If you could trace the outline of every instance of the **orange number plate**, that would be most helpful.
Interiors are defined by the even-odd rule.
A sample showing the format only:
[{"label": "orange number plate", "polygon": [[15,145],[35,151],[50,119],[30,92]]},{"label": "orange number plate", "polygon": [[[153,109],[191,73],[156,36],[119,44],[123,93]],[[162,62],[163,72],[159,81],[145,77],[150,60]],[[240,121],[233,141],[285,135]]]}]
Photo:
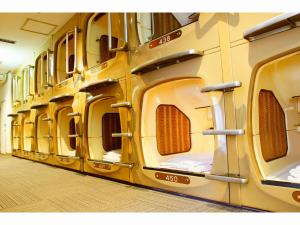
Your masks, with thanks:
[{"label": "orange number plate", "polygon": [[180,30],[178,30],[163,36],[150,42],[149,47],[149,48],[153,48],[166,43],[170,42],[170,41],[180,37],[182,33],[182,31]]},{"label": "orange number plate", "polygon": [[176,175],[172,174],[157,172],[155,174],[156,179],[160,180],[164,180],[170,182],[186,184],[190,184],[190,180],[189,177],[185,176]]}]

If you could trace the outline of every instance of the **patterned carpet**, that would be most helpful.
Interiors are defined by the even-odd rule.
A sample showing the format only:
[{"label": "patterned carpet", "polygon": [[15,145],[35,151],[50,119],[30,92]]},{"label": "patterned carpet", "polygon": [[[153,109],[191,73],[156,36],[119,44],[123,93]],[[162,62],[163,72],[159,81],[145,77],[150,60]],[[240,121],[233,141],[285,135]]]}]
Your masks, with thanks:
[{"label": "patterned carpet", "polygon": [[240,212],[245,210],[204,202],[137,187],[98,178],[66,170],[49,166],[23,159],[2,155],[0,158],[0,212]]}]

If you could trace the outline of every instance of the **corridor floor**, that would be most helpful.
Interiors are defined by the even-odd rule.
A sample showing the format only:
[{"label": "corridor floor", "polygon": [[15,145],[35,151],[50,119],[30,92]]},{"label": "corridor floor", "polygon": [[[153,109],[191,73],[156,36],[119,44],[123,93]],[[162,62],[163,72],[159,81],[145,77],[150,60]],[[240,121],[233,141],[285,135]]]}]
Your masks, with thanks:
[{"label": "corridor floor", "polygon": [[34,162],[9,156],[0,156],[0,212],[240,212],[244,210],[182,197],[160,192],[124,184],[82,174]]}]

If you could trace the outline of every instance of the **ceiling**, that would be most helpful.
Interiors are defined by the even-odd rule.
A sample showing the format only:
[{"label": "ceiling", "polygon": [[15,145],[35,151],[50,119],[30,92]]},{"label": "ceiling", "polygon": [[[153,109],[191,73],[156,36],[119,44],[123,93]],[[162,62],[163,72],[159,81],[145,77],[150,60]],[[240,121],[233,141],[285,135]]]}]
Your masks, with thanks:
[{"label": "ceiling", "polygon": [[34,51],[42,46],[50,38],[52,34],[56,31],[72,17],[75,13],[0,13],[0,39],[6,39],[16,41],[16,43],[14,44],[0,42],[0,73],[5,73],[16,69],[33,57]]}]

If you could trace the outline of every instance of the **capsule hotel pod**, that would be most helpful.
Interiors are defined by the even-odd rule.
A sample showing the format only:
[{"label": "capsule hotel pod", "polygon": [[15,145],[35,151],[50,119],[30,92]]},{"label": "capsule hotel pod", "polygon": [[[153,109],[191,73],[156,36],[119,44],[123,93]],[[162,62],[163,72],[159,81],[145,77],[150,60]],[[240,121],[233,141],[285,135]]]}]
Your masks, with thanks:
[{"label": "capsule hotel pod", "polygon": [[76,13],[53,33],[47,43],[42,46],[31,62],[12,73],[12,104],[10,116],[11,155],[83,173],[145,187],[241,207],[270,211],[300,211],[300,154],[298,150],[300,143],[300,65],[300,15],[296,13],[279,14],[263,13]]}]

